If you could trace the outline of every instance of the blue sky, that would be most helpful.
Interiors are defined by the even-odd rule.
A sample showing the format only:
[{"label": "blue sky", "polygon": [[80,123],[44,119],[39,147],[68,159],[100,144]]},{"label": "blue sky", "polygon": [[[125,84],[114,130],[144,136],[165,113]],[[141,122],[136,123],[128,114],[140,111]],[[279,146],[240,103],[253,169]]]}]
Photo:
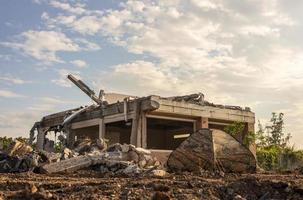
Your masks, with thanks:
[{"label": "blue sky", "polygon": [[303,147],[303,125],[300,120],[303,115],[303,78],[303,70],[302,15],[303,1],[295,0],[290,3],[280,0],[243,0],[239,1],[229,0],[195,0],[181,1],[175,0],[159,1],[145,0],[141,1],[87,0],[1,0],[0,12],[0,135],[27,136],[32,124],[46,114],[91,103],[89,99],[66,80],[66,74],[71,73],[80,77],[97,91],[101,88],[108,92],[117,92],[126,94],[141,95],[157,94],[165,96],[185,94],[196,92],[203,92],[208,100],[222,104],[250,106],[256,114],[256,118],[264,123],[268,121],[272,112],[285,112],[286,130],[293,135],[292,143],[299,147]]}]

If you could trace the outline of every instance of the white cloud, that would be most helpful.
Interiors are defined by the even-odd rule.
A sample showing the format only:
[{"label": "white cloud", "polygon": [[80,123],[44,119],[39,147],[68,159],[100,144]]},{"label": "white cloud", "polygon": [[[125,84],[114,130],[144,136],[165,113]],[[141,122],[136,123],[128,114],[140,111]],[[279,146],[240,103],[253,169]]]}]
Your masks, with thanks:
[{"label": "white cloud", "polygon": [[10,76],[12,75],[9,75],[5,76],[0,76],[0,82],[1,80],[3,81],[15,84],[20,85],[28,83],[31,83],[31,81],[24,80],[16,77]]},{"label": "white cloud", "polygon": [[244,26],[240,28],[240,33],[246,35],[252,35],[261,36],[265,36],[269,35],[279,37],[279,29],[277,28],[273,28],[266,26],[260,25],[262,26],[252,26],[248,25],[250,26]]},{"label": "white cloud", "polygon": [[13,91],[1,89],[0,92],[0,97],[9,98],[21,98],[26,96],[13,92]]},{"label": "white cloud", "polygon": [[56,51],[79,51],[81,48],[64,34],[59,32],[51,31],[26,31],[21,34],[20,37],[22,41],[18,43],[19,42],[2,42],[2,45],[13,48],[21,50],[26,54],[36,59],[48,62],[62,62],[62,60],[56,56]]},{"label": "white cloud", "polygon": [[82,60],[74,60],[69,62],[79,68],[84,68],[88,66],[86,62]]},{"label": "white cloud", "polygon": [[51,0],[49,4],[55,8],[61,9],[68,12],[76,14],[83,14],[85,12],[85,8],[83,8],[83,4],[76,4],[75,6],[71,6],[69,3],[57,1],[55,0]]},{"label": "white cloud", "polygon": [[38,60],[42,61],[46,63],[59,62],[64,62],[55,54],[58,52],[63,52],[61,51],[70,52],[74,52],[84,50],[95,50],[99,47],[97,44],[91,43],[82,38],[81,45],[67,37],[64,33],[52,31],[35,31],[31,30],[21,33],[18,38],[21,41],[17,42],[1,42],[0,44],[4,46],[20,50],[24,53]]},{"label": "white cloud", "polygon": [[[69,22],[70,26],[76,31],[82,34],[95,34],[101,30],[101,26],[100,19],[99,20],[97,16],[84,16],[77,20],[72,23]],[[65,23],[66,25],[66,22],[62,22]]]}]

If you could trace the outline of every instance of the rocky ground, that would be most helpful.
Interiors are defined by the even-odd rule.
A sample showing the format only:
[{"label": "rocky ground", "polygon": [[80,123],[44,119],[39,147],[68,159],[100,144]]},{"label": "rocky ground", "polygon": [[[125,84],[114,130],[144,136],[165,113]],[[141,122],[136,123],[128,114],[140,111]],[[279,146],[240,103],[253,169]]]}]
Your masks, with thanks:
[{"label": "rocky ground", "polygon": [[196,175],[187,173],[179,174],[169,174],[164,177],[154,177],[141,175],[132,177],[122,176],[119,177],[108,174],[104,175],[99,172],[88,170],[83,170],[68,174],[61,174],[43,175],[30,172],[15,174],[0,174],[0,196],[4,199],[264,199],[303,199],[303,176],[292,174],[279,175],[275,174],[250,174],[244,175],[232,174],[210,175],[212,174]]}]

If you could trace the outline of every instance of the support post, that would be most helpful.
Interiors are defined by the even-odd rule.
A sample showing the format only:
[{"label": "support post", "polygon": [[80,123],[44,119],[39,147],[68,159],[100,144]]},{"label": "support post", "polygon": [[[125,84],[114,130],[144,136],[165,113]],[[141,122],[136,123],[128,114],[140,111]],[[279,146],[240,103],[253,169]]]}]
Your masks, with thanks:
[{"label": "support post", "polygon": [[104,139],[105,137],[105,127],[104,118],[100,118],[99,125],[99,139]]},{"label": "support post", "polygon": [[38,150],[42,150],[44,149],[45,135],[45,131],[44,129],[39,127],[37,130],[38,130],[37,139],[36,146]]},{"label": "support post", "polygon": [[147,148],[147,120],[145,111],[142,115],[142,123],[141,121],[142,125],[142,131],[141,129],[142,133],[142,148]]},{"label": "support post", "polygon": [[198,130],[202,128],[209,128],[208,118],[202,117],[201,117],[197,119],[196,124],[196,129]]},{"label": "support post", "polygon": [[75,134],[73,130],[73,128],[72,130],[70,126],[69,129],[68,127],[66,131],[67,137],[67,146],[70,148],[72,148],[74,144],[75,140]]},{"label": "support post", "polygon": [[[134,116],[132,120],[132,125],[130,141],[131,144],[137,146],[138,144],[138,130],[140,118],[141,103],[137,98],[134,102]],[[140,139],[141,141],[141,138]]]}]

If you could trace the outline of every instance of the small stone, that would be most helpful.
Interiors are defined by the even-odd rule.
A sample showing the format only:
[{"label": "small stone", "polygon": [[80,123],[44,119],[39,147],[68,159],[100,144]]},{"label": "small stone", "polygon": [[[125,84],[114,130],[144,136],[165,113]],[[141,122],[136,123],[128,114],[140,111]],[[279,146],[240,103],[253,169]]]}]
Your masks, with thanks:
[{"label": "small stone", "polygon": [[152,172],[151,172],[153,176],[160,177],[164,177],[166,175],[166,171],[162,170],[152,170]]},{"label": "small stone", "polygon": [[136,174],[140,173],[140,170],[137,165],[130,165],[123,170],[123,173],[128,175],[132,174]]},{"label": "small stone", "polygon": [[234,200],[246,200],[246,198],[244,198],[240,195],[236,195],[234,198]]},{"label": "small stone", "polygon": [[291,188],[290,187],[286,187],[284,191],[287,193],[291,192]]},{"label": "small stone", "polygon": [[161,165],[160,161],[156,160],[154,164],[154,166],[160,166]]},{"label": "small stone", "polygon": [[31,193],[36,193],[38,190],[36,186],[35,185],[31,185],[30,188]]},{"label": "small stone", "polygon": [[224,177],[225,175],[226,174],[222,171],[219,171],[219,173],[220,177]]},{"label": "small stone", "polygon": [[48,198],[52,198],[53,196],[50,192],[46,192],[46,197]]},{"label": "small stone", "polygon": [[229,195],[233,195],[234,194],[234,190],[232,188],[228,188],[227,191],[228,196]]}]

